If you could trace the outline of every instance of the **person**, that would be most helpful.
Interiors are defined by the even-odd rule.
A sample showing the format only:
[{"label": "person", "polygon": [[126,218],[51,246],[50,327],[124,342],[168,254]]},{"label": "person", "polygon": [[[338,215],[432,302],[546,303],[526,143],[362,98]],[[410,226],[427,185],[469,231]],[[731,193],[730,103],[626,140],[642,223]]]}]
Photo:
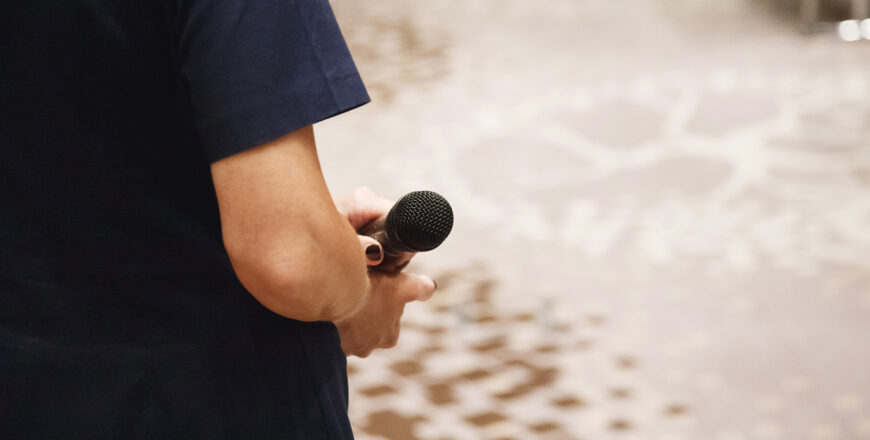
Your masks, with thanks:
[{"label": "person", "polygon": [[137,2],[103,0],[2,2],[0,22],[0,438],[54,439],[67,438],[349,439],[353,436],[347,415],[346,355],[367,356],[374,348],[394,346],[404,303],[429,298],[436,287],[430,278],[406,273],[388,274],[368,269],[382,257],[376,241],[354,234],[362,225],[384,214],[391,204],[365,188],[333,201],[320,170],[312,125],[370,101],[326,0],[172,0]]}]

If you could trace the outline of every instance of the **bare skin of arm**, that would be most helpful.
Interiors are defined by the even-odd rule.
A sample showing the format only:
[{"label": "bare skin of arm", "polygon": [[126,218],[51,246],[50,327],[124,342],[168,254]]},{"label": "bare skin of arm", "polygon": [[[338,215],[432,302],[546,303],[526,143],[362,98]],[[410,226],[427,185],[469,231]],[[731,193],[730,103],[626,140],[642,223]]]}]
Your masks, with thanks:
[{"label": "bare skin of arm", "polygon": [[339,213],[328,191],[317,156],[313,128],[309,126],[262,145],[215,162],[211,168],[219,205],[224,243],[237,277],[251,294],[267,308],[285,317],[305,321],[335,321],[349,316],[361,307],[371,293],[372,285],[367,273],[367,262],[361,243],[346,216]]},{"label": "bare skin of arm", "polygon": [[[236,275],[248,291],[265,307],[285,317],[303,321],[332,321],[336,324],[345,354],[366,357],[375,349],[393,347],[398,339],[404,305],[413,301],[426,301],[437,287],[431,278],[407,273],[386,273],[367,269],[380,263],[380,258],[366,258],[365,249],[379,244],[370,237],[356,235],[355,231],[370,221],[385,214],[393,203],[379,197],[367,188],[360,188],[340,199],[337,208],[327,189],[318,160],[312,127],[306,127],[276,140],[212,163],[212,174],[219,205],[224,243]],[[413,254],[407,254],[404,261],[409,261]]]}]

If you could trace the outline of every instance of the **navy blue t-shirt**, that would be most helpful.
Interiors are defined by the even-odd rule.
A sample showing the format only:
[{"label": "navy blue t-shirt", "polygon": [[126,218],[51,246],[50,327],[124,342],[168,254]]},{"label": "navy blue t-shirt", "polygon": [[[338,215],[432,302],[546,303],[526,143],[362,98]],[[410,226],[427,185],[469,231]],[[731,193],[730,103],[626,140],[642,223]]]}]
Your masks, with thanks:
[{"label": "navy blue t-shirt", "polygon": [[326,0],[0,0],[0,438],[161,438],[344,439],[352,437],[347,417],[346,363],[332,323],[301,323],[272,314],[249,295],[236,279],[223,246],[210,163],[368,102],[368,97]]}]

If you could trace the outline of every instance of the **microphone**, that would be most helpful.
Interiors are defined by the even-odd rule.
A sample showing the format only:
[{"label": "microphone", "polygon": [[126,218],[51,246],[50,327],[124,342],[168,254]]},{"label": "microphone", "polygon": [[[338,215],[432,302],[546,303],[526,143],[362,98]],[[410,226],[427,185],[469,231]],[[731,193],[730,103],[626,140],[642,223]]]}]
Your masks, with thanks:
[{"label": "microphone", "polygon": [[380,217],[360,229],[359,234],[372,237],[381,244],[384,254],[383,260],[376,268],[380,270],[398,271],[402,268],[390,267],[406,252],[420,252],[429,251],[436,248],[448,237],[453,225],[453,212],[449,203],[440,195],[433,191],[413,191],[399,199],[385,216]]}]

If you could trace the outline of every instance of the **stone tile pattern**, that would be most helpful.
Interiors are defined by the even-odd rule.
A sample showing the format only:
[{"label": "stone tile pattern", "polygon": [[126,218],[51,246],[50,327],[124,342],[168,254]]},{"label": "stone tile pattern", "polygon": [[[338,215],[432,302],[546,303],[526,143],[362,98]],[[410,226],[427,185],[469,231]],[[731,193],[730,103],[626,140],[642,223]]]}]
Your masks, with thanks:
[{"label": "stone tile pattern", "polygon": [[870,59],[866,43],[845,44],[825,35],[810,37],[740,1],[717,7],[695,0],[580,1],[439,1],[385,0],[373,3],[338,0],[333,4],[375,102],[317,127],[318,143],[325,172],[334,194],[365,184],[392,198],[422,187],[444,193],[456,210],[456,227],[448,242],[407,269],[432,274],[442,287],[428,303],[407,305],[398,347],[349,361],[352,424],[359,439],[579,439],[846,440],[870,438],[870,301]]}]

